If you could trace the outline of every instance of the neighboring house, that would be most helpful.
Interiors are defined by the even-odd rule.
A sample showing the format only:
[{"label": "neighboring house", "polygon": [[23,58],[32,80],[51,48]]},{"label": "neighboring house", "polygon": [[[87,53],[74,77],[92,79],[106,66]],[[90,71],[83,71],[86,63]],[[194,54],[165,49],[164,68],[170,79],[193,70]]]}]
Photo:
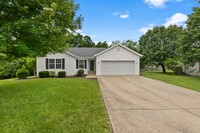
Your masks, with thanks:
[{"label": "neighboring house", "polygon": [[115,46],[105,49],[107,48],[69,48],[67,52],[62,53],[54,54],[47,55],[46,57],[41,57],[37,58],[37,76],[40,70],[41,71],[56,71],[57,74],[60,71],[66,71],[67,75],[70,76],[75,75],[77,74],[77,70],[81,68],[85,70],[85,74],[88,74],[89,71],[92,71],[96,73],[96,75],[139,75],[140,73],[140,58],[142,55],[124,46],[120,45],[115,45]]},{"label": "neighboring house", "polygon": [[198,64],[197,62],[194,66],[190,67],[192,66],[188,67],[184,67],[184,72],[189,75],[196,76],[200,76],[200,61]]}]

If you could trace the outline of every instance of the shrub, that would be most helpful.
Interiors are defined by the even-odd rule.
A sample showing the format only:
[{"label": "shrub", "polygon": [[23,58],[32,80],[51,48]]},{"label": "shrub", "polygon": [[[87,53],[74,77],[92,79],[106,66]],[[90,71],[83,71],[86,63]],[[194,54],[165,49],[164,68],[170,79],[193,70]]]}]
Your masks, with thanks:
[{"label": "shrub", "polygon": [[168,58],[166,62],[165,60],[165,64],[167,68],[171,70],[176,74],[178,75],[183,74],[182,64],[178,61],[174,59],[170,58],[169,59]]},{"label": "shrub", "polygon": [[39,73],[39,77],[42,78],[50,77],[49,76],[49,71],[40,71]]},{"label": "shrub", "polygon": [[58,73],[58,77],[63,78],[61,77],[66,77],[66,72],[64,71],[59,71]]},{"label": "shrub", "polygon": [[55,77],[56,76],[56,72],[54,71],[50,71],[49,74],[50,77]]},{"label": "shrub", "polygon": [[79,69],[77,72],[77,76],[81,76],[79,77],[84,76],[84,69]]},{"label": "shrub", "polygon": [[21,67],[23,68],[18,69],[16,73],[16,77],[20,79],[25,79],[29,76],[29,72],[25,67]]}]

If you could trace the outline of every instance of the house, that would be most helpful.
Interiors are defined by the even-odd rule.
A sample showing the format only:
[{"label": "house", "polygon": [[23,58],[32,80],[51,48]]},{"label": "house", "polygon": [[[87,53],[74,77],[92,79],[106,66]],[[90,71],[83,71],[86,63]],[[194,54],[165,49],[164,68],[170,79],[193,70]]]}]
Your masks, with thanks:
[{"label": "house", "polygon": [[200,61],[198,64],[197,62],[194,66],[184,67],[183,70],[186,74],[194,76],[200,76]]},{"label": "house", "polygon": [[96,73],[96,75],[139,75],[140,73],[140,58],[142,55],[122,45],[116,45],[109,48],[69,48],[68,51],[64,52],[65,53],[50,54],[45,57],[41,57],[37,58],[37,76],[40,71],[56,71],[57,74],[60,71],[66,71],[67,76],[69,76],[76,75],[78,70],[82,68],[86,74],[91,71]]}]

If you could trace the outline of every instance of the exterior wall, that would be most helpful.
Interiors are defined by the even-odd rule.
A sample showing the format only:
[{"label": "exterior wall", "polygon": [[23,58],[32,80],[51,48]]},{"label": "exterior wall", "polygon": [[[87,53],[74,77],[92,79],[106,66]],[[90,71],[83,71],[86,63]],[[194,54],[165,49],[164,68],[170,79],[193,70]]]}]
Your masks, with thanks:
[{"label": "exterior wall", "polygon": [[[59,71],[66,71],[66,75],[69,76],[75,75],[77,71],[76,70],[76,59],[72,56],[65,53],[61,54],[63,53],[60,53],[56,54],[52,54],[48,55],[45,57],[41,57],[37,58],[36,62],[37,76],[39,75],[39,71],[56,71],[56,75]],[[46,69],[46,58],[53,59],[58,59],[65,58],[65,69]]]},{"label": "exterior wall", "polygon": [[200,76],[200,63],[196,63],[193,67],[184,68],[184,72],[187,74],[194,76]]},{"label": "exterior wall", "polygon": [[133,75],[139,75],[140,73],[140,57],[137,55],[120,46],[118,46],[114,48],[109,50],[104,53],[101,54],[96,57],[96,75],[101,75],[101,61],[110,61],[108,60],[113,61],[135,61],[135,74]]}]

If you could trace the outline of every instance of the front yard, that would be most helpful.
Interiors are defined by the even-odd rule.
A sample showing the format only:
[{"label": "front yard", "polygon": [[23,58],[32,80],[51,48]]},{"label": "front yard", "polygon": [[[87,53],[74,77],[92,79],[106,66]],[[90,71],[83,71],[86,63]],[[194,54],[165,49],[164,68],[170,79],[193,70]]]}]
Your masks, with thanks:
[{"label": "front yard", "polygon": [[181,75],[180,77],[180,75],[176,75],[170,72],[163,74],[165,73],[160,72],[156,72],[146,71],[147,72],[142,72],[141,75],[146,77],[154,79],[159,80],[172,84],[183,87],[185,87],[185,88],[197,91],[200,91],[200,77],[186,76]]},{"label": "front yard", "polygon": [[109,120],[107,116],[102,98],[98,84],[97,80],[88,80],[81,78],[64,78],[62,79],[56,78],[48,79],[38,79],[16,80],[4,80],[0,81],[0,131],[3,132],[58,132],[56,133],[63,132],[110,132]]}]

